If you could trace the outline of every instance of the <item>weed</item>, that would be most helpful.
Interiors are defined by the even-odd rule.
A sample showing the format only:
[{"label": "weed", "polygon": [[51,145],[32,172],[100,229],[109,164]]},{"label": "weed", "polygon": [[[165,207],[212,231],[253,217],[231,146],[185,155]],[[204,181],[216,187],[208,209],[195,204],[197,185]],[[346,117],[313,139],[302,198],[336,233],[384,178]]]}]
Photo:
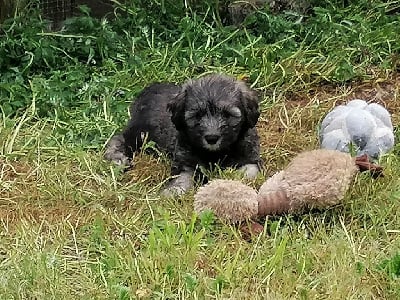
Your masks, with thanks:
[{"label": "weed", "polygon": [[[342,204],[324,211],[313,211],[303,215],[265,218],[265,232],[249,242],[243,240],[235,227],[219,222],[212,213],[192,214],[193,192],[178,198],[168,199],[160,197],[158,189],[168,178],[169,160],[139,153],[134,157],[135,168],[127,172],[102,160],[101,152],[106,142],[127,120],[129,102],[149,83],[155,81],[181,82],[189,78],[213,72],[223,72],[245,79],[259,91],[262,114],[258,126],[265,171],[258,179],[246,183],[256,188],[269,176],[282,169],[298,151],[318,147],[317,130],[322,117],[334,106],[356,97],[384,104],[392,114],[397,141],[399,137],[399,76],[398,1],[311,1],[314,5],[310,14],[301,18],[290,12],[272,14],[267,7],[248,17],[241,27],[224,26],[217,8],[223,1],[201,1],[191,8],[185,6],[185,1],[127,1],[123,4],[116,0],[115,20],[94,20],[86,8],[82,8],[82,15],[68,20],[60,31],[51,32],[47,22],[30,6],[1,24],[0,49],[0,279],[0,298],[35,299],[334,299],[399,299],[399,175],[398,145],[378,162],[385,167],[385,177],[375,181],[365,175],[358,176]],[[206,174],[211,178],[219,177],[241,180],[243,175],[233,170],[222,170],[217,167]],[[147,149],[156,150],[150,140]]]},{"label": "weed", "polygon": [[391,259],[387,259],[383,261],[380,265],[380,269],[384,270],[391,278],[396,278],[400,276],[400,254],[395,254]]}]

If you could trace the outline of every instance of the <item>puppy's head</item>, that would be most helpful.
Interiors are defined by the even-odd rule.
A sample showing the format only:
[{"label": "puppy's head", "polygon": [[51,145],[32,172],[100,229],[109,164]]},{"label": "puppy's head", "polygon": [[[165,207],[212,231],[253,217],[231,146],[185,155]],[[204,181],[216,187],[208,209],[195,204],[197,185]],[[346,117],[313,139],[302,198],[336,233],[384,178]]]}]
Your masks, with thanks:
[{"label": "puppy's head", "polygon": [[235,142],[249,129],[255,126],[259,117],[258,102],[258,98],[256,92],[247,87],[245,83],[224,75],[214,74],[194,80],[190,80],[183,85],[181,91],[176,97],[168,106],[172,114],[172,120],[177,130],[185,133],[191,144],[198,148],[210,151],[218,151],[226,149]]}]

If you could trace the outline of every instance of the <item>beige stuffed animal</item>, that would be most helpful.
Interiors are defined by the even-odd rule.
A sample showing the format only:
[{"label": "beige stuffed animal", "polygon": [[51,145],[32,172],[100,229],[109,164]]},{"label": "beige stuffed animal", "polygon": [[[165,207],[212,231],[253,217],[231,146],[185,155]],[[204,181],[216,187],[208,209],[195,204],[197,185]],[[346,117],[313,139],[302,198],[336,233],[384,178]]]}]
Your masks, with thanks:
[{"label": "beige stuffed animal", "polygon": [[289,213],[299,213],[314,208],[325,208],[340,203],[358,171],[370,170],[374,176],[382,176],[382,168],[369,163],[367,155],[356,158],[347,153],[343,153],[336,150],[319,149],[300,153],[294,158],[285,169],[270,177],[261,187],[258,192],[250,187],[238,181],[217,179],[200,188],[194,196],[194,210],[198,213],[208,210],[213,211],[216,216],[231,223],[235,223],[262,216]]}]

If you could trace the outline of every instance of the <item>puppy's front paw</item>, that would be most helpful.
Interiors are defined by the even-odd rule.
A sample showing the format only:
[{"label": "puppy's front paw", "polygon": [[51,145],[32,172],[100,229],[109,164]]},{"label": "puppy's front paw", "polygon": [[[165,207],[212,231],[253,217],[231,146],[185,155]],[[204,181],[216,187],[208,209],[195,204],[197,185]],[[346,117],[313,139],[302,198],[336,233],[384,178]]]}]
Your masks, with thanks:
[{"label": "puppy's front paw", "polygon": [[113,162],[118,165],[124,166],[128,166],[131,164],[131,160],[125,153],[125,141],[122,135],[114,135],[107,144],[104,156],[105,159]]},{"label": "puppy's front paw", "polygon": [[131,159],[129,158],[124,154],[119,152],[120,153],[113,152],[115,153],[108,153],[106,152],[104,156],[107,160],[111,161],[117,165],[127,167],[131,165]]},{"label": "puppy's front paw", "polygon": [[169,182],[167,183],[165,188],[162,190],[161,194],[168,197],[181,195],[185,193],[192,188],[193,188],[194,184],[193,179],[193,171],[189,170],[191,171],[185,171],[181,173],[174,178]]},{"label": "puppy's front paw", "polygon": [[183,194],[187,191],[181,187],[177,186],[173,186],[165,188],[161,191],[161,195],[165,197],[171,197],[184,195]]},{"label": "puppy's front paw", "polygon": [[246,164],[239,168],[240,171],[244,172],[245,177],[248,179],[252,179],[256,178],[260,171],[260,170],[257,164]]}]

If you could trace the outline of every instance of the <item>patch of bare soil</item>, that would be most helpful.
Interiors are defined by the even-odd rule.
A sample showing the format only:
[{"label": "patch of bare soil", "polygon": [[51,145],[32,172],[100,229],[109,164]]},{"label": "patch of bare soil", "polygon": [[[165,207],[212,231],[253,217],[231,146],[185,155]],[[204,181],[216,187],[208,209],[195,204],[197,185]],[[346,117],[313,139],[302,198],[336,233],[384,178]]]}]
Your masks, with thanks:
[{"label": "patch of bare soil", "polygon": [[26,162],[16,161],[8,161],[0,159],[0,209],[4,206],[6,207],[16,199],[19,197],[26,197],[29,195],[30,198],[35,198],[38,194],[36,182],[37,178],[36,169]]},{"label": "patch of bare soil", "polygon": [[139,182],[147,185],[154,186],[158,184],[164,180],[169,176],[169,163],[165,157],[156,157],[152,155],[144,153],[140,153],[135,156],[133,163],[133,167],[128,170],[124,179],[126,183],[133,182]]},{"label": "patch of bare soil", "polygon": [[18,223],[20,223],[22,219],[31,223],[40,223],[44,221],[50,223],[57,223],[62,222],[66,220],[71,220],[71,223],[75,223],[78,218],[80,210],[78,207],[68,206],[70,205],[65,205],[60,201],[53,206],[44,206],[33,204],[15,205],[11,205],[7,208],[3,207],[0,210],[0,222],[4,224],[11,225]]},{"label": "patch of bare soil", "polygon": [[38,182],[37,171],[33,166],[26,162],[0,160],[0,225],[9,228],[13,227],[13,225],[18,224],[23,220],[34,223],[39,223],[43,221],[47,221],[56,223],[78,215],[78,209],[60,201],[57,202],[53,205],[46,205],[40,201],[40,192],[38,188]]},{"label": "patch of bare soil", "polygon": [[23,177],[26,181],[27,179],[28,181],[30,177],[33,181],[35,176],[34,170],[28,163],[24,162],[16,161],[12,162],[8,162],[5,160],[0,159],[0,181],[7,181]]}]

